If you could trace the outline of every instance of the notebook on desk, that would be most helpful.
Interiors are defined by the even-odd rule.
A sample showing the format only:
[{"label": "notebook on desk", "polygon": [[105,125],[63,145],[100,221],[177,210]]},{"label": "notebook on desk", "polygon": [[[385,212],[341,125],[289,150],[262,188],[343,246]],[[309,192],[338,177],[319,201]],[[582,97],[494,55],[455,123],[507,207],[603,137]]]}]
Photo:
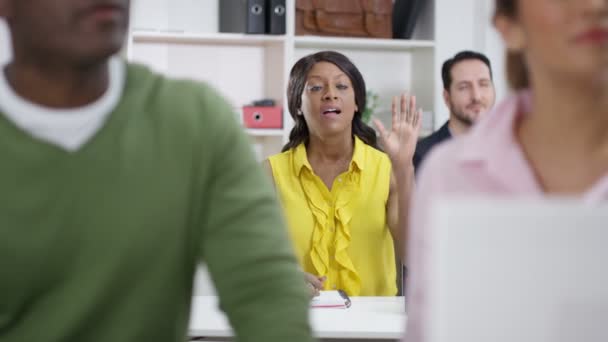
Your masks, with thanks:
[{"label": "notebook on desk", "polygon": [[426,333],[430,342],[513,342],[603,342],[608,341],[608,217],[608,204],[587,204],[571,201],[515,201],[482,199],[453,202],[440,202],[432,211],[430,228],[432,232],[429,269],[430,279],[427,299],[430,306]]},{"label": "notebook on desk", "polygon": [[311,301],[311,308],[338,308],[345,309],[350,307],[351,303],[350,299],[346,293],[340,289],[336,291],[320,291],[319,295],[314,297]]}]

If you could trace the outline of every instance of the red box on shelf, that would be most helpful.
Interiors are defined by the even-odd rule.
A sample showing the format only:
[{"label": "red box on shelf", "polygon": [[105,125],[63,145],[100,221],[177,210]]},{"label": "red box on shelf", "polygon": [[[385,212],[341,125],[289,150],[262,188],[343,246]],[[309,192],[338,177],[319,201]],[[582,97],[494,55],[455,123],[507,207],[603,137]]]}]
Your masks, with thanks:
[{"label": "red box on shelf", "polygon": [[280,129],[283,125],[283,118],[282,107],[277,106],[269,107],[265,107],[243,106],[243,122],[245,127],[257,129]]}]

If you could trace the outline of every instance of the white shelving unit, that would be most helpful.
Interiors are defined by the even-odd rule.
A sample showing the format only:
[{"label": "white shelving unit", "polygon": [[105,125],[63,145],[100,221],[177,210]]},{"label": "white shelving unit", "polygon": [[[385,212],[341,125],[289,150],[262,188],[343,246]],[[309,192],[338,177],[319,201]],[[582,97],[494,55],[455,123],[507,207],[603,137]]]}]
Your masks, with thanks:
[{"label": "white shelving unit", "polygon": [[283,137],[284,133],[283,129],[247,129],[248,134],[252,136],[263,137]]},{"label": "white shelving unit", "polygon": [[374,50],[375,51],[395,51],[410,52],[419,49],[434,48],[434,41],[430,40],[409,40],[387,39],[350,38],[336,37],[301,36],[295,36],[294,40],[296,48],[338,49]]},{"label": "white shelving unit", "polygon": [[412,40],[376,39],[333,37],[295,36],[295,0],[287,0],[287,34],[278,36],[218,33],[218,0],[145,0],[133,0],[132,21],[126,52],[128,60],[146,64],[158,71],[170,76],[205,81],[217,88],[237,109],[258,99],[271,98],[284,106],[283,129],[247,129],[261,159],[279,151],[288,138],[293,122],[287,110],[286,95],[288,75],[293,64],[301,57],[322,50],[335,50],[348,56],[362,72],[368,89],[380,95],[380,107],[375,114],[383,122],[390,125],[390,102],[392,97],[406,91],[417,95],[418,102],[432,121],[441,94],[437,92],[438,72],[435,35],[435,2],[441,0],[430,0],[420,18]]},{"label": "white shelving unit", "polygon": [[177,32],[155,31],[145,30],[147,31],[141,31],[134,30],[131,36],[134,43],[150,43],[173,44],[191,44],[228,45],[257,46],[266,46],[271,45],[282,44],[286,41],[284,36],[258,35],[252,35],[233,33],[193,33]]},{"label": "white shelving unit", "polygon": [[12,49],[9,42],[9,35],[8,28],[5,22],[0,18],[0,66],[2,66],[10,60],[11,56],[11,51]]}]

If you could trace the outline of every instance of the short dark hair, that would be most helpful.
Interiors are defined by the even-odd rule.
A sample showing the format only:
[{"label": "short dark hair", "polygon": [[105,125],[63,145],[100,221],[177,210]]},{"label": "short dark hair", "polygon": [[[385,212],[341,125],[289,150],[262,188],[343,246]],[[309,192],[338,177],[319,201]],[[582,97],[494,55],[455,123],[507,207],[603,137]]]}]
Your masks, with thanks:
[{"label": "short dark hair", "polygon": [[362,121],[362,113],[366,107],[366,86],[362,75],[355,65],[343,54],[333,51],[321,51],[304,57],[297,61],[291,69],[287,91],[287,99],[289,112],[295,123],[290,133],[289,140],[282,150],[285,151],[296,147],[302,143],[308,143],[309,135],[309,131],[303,116],[297,114],[301,106],[301,98],[307,79],[309,73],[313,66],[320,62],[325,62],[332,63],[345,73],[352,83],[355,97],[355,102],[358,108],[354,116],[352,124],[352,134],[358,137],[365,143],[373,147],[378,149],[377,142],[377,137],[374,129],[369,126]]},{"label": "short dark hair", "polygon": [[465,60],[478,60],[484,63],[488,67],[490,74],[490,79],[493,79],[491,64],[489,59],[484,54],[474,51],[466,50],[458,53],[451,58],[445,61],[442,67],[442,76],[443,86],[445,90],[449,90],[452,82],[452,77],[451,72],[453,67],[458,63]]}]

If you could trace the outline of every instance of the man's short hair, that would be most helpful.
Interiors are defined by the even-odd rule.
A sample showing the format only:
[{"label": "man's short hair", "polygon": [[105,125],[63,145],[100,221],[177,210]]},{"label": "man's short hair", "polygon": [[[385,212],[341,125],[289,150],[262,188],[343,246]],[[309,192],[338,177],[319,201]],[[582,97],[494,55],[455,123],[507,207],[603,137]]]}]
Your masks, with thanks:
[{"label": "man's short hair", "polygon": [[490,74],[490,79],[493,79],[491,64],[490,60],[484,54],[474,51],[466,50],[458,53],[453,57],[445,61],[442,67],[442,76],[443,86],[445,90],[449,90],[452,82],[452,78],[451,71],[454,65],[462,61],[467,60],[478,60],[484,63],[488,67]]}]

